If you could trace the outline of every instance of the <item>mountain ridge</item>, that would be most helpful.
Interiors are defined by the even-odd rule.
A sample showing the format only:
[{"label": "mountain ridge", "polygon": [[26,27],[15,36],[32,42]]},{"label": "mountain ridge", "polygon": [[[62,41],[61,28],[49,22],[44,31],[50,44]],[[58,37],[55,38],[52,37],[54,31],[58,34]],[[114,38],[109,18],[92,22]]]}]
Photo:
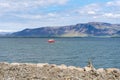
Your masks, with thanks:
[{"label": "mountain ridge", "polygon": [[21,31],[15,32],[9,35],[9,36],[18,37],[90,37],[99,36],[97,37],[102,36],[120,36],[120,24],[114,24],[102,22],[89,22],[87,23],[81,23],[74,25],[63,26],[55,27],[43,27],[31,29],[28,28]]}]

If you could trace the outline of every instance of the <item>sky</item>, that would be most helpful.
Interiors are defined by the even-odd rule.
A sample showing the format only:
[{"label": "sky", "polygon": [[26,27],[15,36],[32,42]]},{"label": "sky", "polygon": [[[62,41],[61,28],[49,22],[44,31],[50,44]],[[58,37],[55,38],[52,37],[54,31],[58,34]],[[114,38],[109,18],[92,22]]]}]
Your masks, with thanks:
[{"label": "sky", "polygon": [[61,26],[70,25],[74,25],[79,23],[98,22],[106,22],[115,24],[119,24],[120,22],[120,0],[0,0],[0,32],[13,32],[25,29],[26,28],[34,28],[52,26],[58,27]]}]

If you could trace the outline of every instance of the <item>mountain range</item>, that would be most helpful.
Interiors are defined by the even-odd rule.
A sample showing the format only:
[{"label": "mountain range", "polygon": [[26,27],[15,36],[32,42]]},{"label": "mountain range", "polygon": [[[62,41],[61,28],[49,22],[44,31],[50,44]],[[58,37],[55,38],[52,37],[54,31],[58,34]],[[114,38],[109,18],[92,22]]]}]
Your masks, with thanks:
[{"label": "mountain range", "polygon": [[119,37],[120,35],[120,24],[113,24],[102,22],[89,22],[87,23],[81,23],[74,25],[62,26],[56,27],[52,26],[54,27],[43,27],[31,29],[25,29],[21,31],[15,32],[11,34],[10,34],[6,36],[17,37],[99,37],[103,36],[104,37],[108,36],[117,37],[115,36]]}]

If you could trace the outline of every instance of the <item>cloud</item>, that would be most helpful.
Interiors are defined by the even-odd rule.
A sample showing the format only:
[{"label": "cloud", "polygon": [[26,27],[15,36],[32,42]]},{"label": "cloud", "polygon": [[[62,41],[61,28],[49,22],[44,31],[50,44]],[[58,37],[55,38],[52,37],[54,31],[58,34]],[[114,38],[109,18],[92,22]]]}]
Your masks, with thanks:
[{"label": "cloud", "polygon": [[78,13],[80,17],[81,16],[84,17],[82,16],[86,17],[86,16],[90,18],[91,16],[91,20],[93,18],[96,18],[97,21],[97,18],[102,18],[100,19],[104,18],[108,19],[111,18],[112,20],[112,18],[116,19],[120,19],[120,7],[119,9],[120,5],[120,1],[116,0],[114,0],[104,3],[99,3],[89,4],[82,7],[77,10]]},{"label": "cloud", "polygon": [[51,13],[39,14],[12,14],[11,16],[24,19],[31,20],[38,20],[42,19],[42,20],[46,19],[55,18],[59,16],[59,14],[52,12]]},{"label": "cloud", "polygon": [[0,0],[0,7],[18,7],[16,8],[20,7],[18,8],[22,7],[26,7],[24,8],[31,7],[43,6],[56,5],[62,5],[68,2],[68,0],[8,0],[10,1],[6,0]]},{"label": "cloud", "polygon": [[112,18],[120,18],[120,14],[109,13],[105,13],[104,15],[103,13],[103,17]]},{"label": "cloud", "polygon": [[81,15],[96,15],[101,9],[100,5],[98,4],[90,4],[85,6],[84,6],[77,10],[77,12]]},{"label": "cloud", "polygon": [[[15,30],[0,30],[0,32],[11,32],[15,32]],[[1,33],[1,34],[2,34],[3,33]]]},{"label": "cloud", "polygon": [[15,11],[22,11],[31,9],[35,8],[39,8],[46,7],[52,5],[63,5],[67,3],[69,1],[67,0],[0,0],[0,12],[4,12]]},{"label": "cloud", "polygon": [[114,1],[110,1],[106,3],[108,7],[109,6],[119,6],[120,8],[120,0],[112,0]]},{"label": "cloud", "polygon": [[10,7],[9,3],[0,3],[0,7],[5,8],[6,8]]},{"label": "cloud", "polygon": [[[66,3],[70,0],[0,0],[0,19],[1,17],[0,24],[0,30],[7,30],[5,31],[14,30],[20,30],[30,27],[28,28],[33,28],[45,26],[56,26],[67,25],[85,22],[94,21],[100,21],[105,22],[103,21],[114,22],[119,22],[120,18],[120,10],[119,6],[120,2],[119,0],[110,0],[109,2],[103,3],[94,3],[82,6],[81,5],[77,7],[69,8],[68,10],[67,6],[69,5],[70,6],[72,6],[68,4]],[[60,6],[67,5],[66,7],[66,9],[62,9],[66,6],[62,7]],[[56,6],[58,7],[54,7],[54,11],[52,6]]]},{"label": "cloud", "polygon": [[42,19],[44,17],[41,15],[37,15],[25,14],[19,14],[21,15],[17,14],[12,15],[19,18],[28,19],[33,19],[31,20],[36,19]]}]

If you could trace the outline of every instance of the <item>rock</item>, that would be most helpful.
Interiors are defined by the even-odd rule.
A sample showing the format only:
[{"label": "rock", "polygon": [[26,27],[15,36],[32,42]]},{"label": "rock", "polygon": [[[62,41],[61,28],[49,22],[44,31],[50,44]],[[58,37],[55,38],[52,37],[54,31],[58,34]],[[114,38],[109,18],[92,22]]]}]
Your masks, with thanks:
[{"label": "rock", "polygon": [[72,66],[68,66],[69,69],[78,69],[76,67]]},{"label": "rock", "polygon": [[91,60],[89,60],[88,63],[87,67],[84,67],[84,71],[96,71],[96,70],[93,65]]},{"label": "rock", "polygon": [[20,63],[11,63],[10,65],[16,66],[20,65]]},{"label": "rock", "polygon": [[120,69],[113,68],[110,68],[106,69],[107,74],[108,73],[115,72],[120,72]]},{"label": "rock", "polygon": [[101,68],[100,68],[96,70],[98,71],[97,72],[101,73],[105,73],[105,69]]},{"label": "rock", "polygon": [[67,66],[63,64],[58,66],[59,65],[44,63],[46,64],[42,63],[35,64],[29,63],[10,63],[12,64],[8,63],[0,63],[0,80],[120,80],[120,69],[113,68],[109,68],[105,70],[106,69],[101,68],[96,70],[92,67],[88,66],[83,68],[80,68],[72,66],[67,67]]},{"label": "rock", "polygon": [[39,63],[38,62],[37,67],[42,67],[46,65],[50,65],[47,63]]},{"label": "rock", "polygon": [[52,64],[51,63],[51,67],[56,67],[58,65]]},{"label": "rock", "polygon": [[67,69],[68,67],[66,65],[62,64],[63,65],[58,66],[58,68],[63,69]]},{"label": "rock", "polygon": [[82,68],[85,70],[83,71],[96,71],[96,69],[95,68],[87,67]]},{"label": "rock", "polygon": [[89,67],[84,67],[84,71],[90,71],[93,70]]},{"label": "rock", "polygon": [[77,68],[78,71],[84,71],[84,69],[82,68]]}]

